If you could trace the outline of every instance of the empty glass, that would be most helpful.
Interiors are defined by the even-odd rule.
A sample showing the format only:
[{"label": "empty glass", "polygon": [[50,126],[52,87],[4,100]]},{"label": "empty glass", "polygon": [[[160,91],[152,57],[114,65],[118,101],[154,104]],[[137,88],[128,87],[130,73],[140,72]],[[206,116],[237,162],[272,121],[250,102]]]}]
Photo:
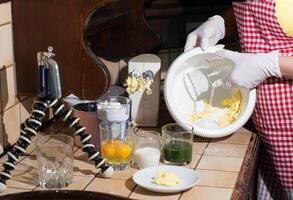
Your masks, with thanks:
[{"label": "empty glass", "polygon": [[167,124],[162,127],[163,146],[164,160],[165,165],[166,164],[181,165],[186,165],[190,163],[192,159],[193,133],[193,128],[191,125],[175,123],[170,123],[172,124]]},{"label": "empty glass", "polygon": [[49,135],[36,139],[36,148],[38,165],[39,181],[40,186],[46,188],[50,189],[54,189],[63,188],[67,186],[72,182],[73,174],[73,138],[69,136],[63,135]]},{"label": "empty glass", "polygon": [[158,132],[150,131],[141,131],[135,135],[135,148],[133,160],[133,163],[137,165],[137,167],[141,169],[149,167],[158,165],[160,160],[161,150],[161,138],[159,133]]}]

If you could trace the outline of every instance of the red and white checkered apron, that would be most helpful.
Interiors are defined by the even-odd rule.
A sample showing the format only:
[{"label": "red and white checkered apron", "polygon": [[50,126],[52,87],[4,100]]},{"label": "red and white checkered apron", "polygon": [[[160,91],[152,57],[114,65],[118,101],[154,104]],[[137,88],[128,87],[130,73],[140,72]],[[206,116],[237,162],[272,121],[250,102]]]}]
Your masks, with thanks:
[{"label": "red and white checkered apron", "polygon": [[[253,118],[255,125],[264,144],[263,151],[261,157],[261,161],[259,169],[258,199],[293,199],[293,80],[285,79],[269,78],[257,87],[257,102]],[[274,50],[279,50],[279,55],[288,56],[293,56],[293,37],[288,36],[281,27],[277,19],[275,9],[275,2],[272,0],[248,0],[245,2],[234,2],[233,6],[238,28],[242,51],[250,53],[270,52]]]}]

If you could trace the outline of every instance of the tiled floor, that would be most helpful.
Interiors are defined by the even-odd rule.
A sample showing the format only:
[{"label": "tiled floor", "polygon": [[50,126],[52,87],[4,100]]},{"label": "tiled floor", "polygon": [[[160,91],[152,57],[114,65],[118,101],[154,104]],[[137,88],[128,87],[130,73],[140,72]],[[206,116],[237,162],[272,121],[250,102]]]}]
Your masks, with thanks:
[{"label": "tiled floor", "polygon": [[[108,179],[98,178],[98,171],[93,164],[88,161],[86,155],[79,149],[75,147],[74,174],[73,183],[64,189],[73,190],[83,190],[109,193],[135,199],[148,200],[164,199],[173,200],[190,200],[203,199],[208,200],[217,199],[226,200],[230,199],[237,180],[238,175],[246,152],[251,135],[251,133],[245,129],[241,129],[241,131],[223,139],[207,139],[195,137],[193,148],[193,161],[187,167],[194,169],[200,174],[200,182],[194,187],[189,190],[182,193],[172,194],[160,194],[147,191],[133,183],[131,176],[138,170],[133,168],[123,171],[116,172],[112,178]],[[30,147],[29,154],[17,164],[16,170],[12,173],[13,177],[12,180],[7,181],[8,189],[0,195],[25,191],[40,190],[44,189],[38,186],[37,163],[34,147]],[[57,131],[61,131],[58,127],[54,127]],[[0,163],[6,160],[1,158]],[[53,128],[49,130],[54,132]]]}]

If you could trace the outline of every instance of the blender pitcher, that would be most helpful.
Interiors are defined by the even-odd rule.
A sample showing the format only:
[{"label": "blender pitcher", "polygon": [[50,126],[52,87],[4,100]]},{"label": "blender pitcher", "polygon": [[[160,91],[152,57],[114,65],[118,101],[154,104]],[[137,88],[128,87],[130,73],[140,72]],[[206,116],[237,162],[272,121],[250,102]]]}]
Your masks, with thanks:
[{"label": "blender pitcher", "polygon": [[193,69],[185,74],[184,79],[187,90],[190,96],[194,102],[201,100],[208,100],[211,105],[214,106],[221,107],[221,102],[226,98],[230,97],[233,91],[224,87],[224,82],[227,78],[233,69],[233,64],[217,56],[212,55],[206,57],[206,59]]},{"label": "blender pitcher", "polygon": [[133,147],[132,128],[128,126],[130,118],[130,113],[131,101],[129,98],[118,96],[111,96],[101,100],[97,100],[97,108],[98,118],[100,126],[100,133],[101,151],[104,158],[106,158],[108,163],[113,166],[114,170],[121,170],[129,168],[129,163],[132,157],[133,153]]},{"label": "blender pitcher", "polygon": [[[119,133],[119,137],[123,138],[124,136],[125,129],[127,128],[130,117],[131,100],[129,98],[120,96],[111,96],[101,100],[97,100],[97,113],[99,122],[106,122],[109,124],[110,128],[116,129],[118,127],[121,131],[121,133]],[[118,137],[118,135],[116,136],[112,136],[114,137]]]}]

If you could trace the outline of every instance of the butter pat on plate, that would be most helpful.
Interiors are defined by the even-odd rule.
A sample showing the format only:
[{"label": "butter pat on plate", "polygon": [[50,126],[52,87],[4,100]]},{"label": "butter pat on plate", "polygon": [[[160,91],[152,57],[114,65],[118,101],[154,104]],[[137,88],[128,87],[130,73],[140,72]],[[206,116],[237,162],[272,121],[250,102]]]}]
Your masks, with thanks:
[{"label": "butter pat on plate", "polygon": [[176,174],[172,173],[164,172],[159,172],[157,176],[155,178],[154,176],[154,181],[152,181],[158,185],[173,186],[180,184],[178,183],[180,183],[180,179],[178,178]]}]

